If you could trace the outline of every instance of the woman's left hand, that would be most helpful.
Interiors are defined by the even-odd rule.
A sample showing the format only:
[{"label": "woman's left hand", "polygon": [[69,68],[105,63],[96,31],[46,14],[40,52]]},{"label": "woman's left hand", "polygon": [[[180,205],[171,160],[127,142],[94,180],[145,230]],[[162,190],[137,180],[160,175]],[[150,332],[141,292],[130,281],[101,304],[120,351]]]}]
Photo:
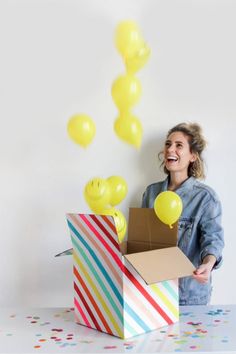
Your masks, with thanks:
[{"label": "woman's left hand", "polygon": [[216,260],[215,256],[211,255],[207,255],[203,260],[203,262],[193,273],[193,278],[199,282],[199,283],[206,284],[209,280],[212,269],[216,261]]},{"label": "woman's left hand", "polygon": [[211,269],[213,268],[211,268],[205,264],[201,264],[193,273],[193,278],[199,282],[199,283],[206,284],[208,281],[210,277]]}]

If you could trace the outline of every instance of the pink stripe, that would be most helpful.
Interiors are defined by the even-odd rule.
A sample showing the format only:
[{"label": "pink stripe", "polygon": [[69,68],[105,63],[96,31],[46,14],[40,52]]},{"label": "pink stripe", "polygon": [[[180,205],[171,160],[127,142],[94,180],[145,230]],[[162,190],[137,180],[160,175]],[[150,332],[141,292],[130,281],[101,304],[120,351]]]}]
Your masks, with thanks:
[{"label": "pink stripe", "polygon": [[98,231],[89,221],[86,217],[86,216],[81,214],[79,215],[87,225],[93,232],[101,242],[103,245],[111,255],[116,262],[119,267],[122,271],[123,273],[123,264],[119,257],[115,253],[103,238]]},{"label": "pink stripe", "polygon": [[113,275],[120,287],[121,289],[122,285],[122,275],[118,273],[112,264],[108,257],[99,245],[97,245],[94,239],[84,227],[81,223],[75,216],[71,215],[70,216],[71,221],[73,221],[74,226],[76,226],[86,235],[89,240],[98,251],[103,258],[105,262],[108,266],[111,271],[112,271]]},{"label": "pink stripe", "polygon": [[[129,299],[133,300],[132,301],[135,305],[131,304],[133,305],[130,304],[132,306],[133,310],[136,310],[136,305],[149,320],[155,328],[161,324],[157,317],[153,315],[153,314],[145,305],[142,299],[136,296],[132,289],[130,288],[129,287],[125,281],[124,286],[124,293],[128,295],[128,299]],[[129,300],[128,301],[129,304]]]},{"label": "pink stripe", "polygon": [[135,286],[146,299],[155,309],[163,318],[167,323],[168,324],[172,324],[173,322],[173,321],[164,310],[160,307],[156,301],[148,291],[139,281],[131,272],[127,267],[124,267],[125,273],[125,274],[127,277]]},{"label": "pink stripe", "polygon": [[114,246],[115,246],[118,251],[120,250],[119,244],[118,243],[116,239],[114,238],[100,221],[98,216],[92,215],[89,216],[92,218],[92,219],[103,232]]},{"label": "pink stripe", "polygon": [[74,302],[75,306],[81,315],[84,321],[84,323],[85,323],[87,327],[92,328],[92,327],[88,321],[88,319],[86,317],[84,312],[78,302],[76,298],[74,298]]}]

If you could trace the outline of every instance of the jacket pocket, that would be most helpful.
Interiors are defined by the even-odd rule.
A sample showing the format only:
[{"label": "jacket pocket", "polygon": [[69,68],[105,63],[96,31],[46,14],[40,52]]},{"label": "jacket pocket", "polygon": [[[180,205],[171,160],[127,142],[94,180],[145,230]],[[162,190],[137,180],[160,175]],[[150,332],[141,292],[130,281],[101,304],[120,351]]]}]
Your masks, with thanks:
[{"label": "jacket pocket", "polygon": [[189,249],[191,236],[192,232],[193,222],[191,219],[183,218],[179,220],[178,227],[178,247],[186,254],[187,254]]}]

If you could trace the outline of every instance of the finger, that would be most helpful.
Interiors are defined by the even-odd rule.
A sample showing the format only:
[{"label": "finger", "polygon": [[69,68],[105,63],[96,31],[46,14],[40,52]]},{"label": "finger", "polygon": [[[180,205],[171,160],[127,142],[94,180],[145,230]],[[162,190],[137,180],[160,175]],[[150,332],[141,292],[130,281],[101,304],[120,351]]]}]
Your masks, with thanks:
[{"label": "finger", "polygon": [[195,270],[194,273],[194,274],[199,275],[204,273],[205,271],[205,269],[203,269],[199,268]]},{"label": "finger", "polygon": [[201,283],[207,283],[208,281],[208,277],[200,275],[193,275],[193,278],[197,281]]}]

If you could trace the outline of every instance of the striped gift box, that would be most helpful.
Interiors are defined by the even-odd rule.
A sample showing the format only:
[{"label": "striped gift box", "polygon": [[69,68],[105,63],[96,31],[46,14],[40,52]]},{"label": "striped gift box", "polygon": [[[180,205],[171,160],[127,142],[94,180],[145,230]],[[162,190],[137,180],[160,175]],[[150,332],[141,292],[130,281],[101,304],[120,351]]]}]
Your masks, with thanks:
[{"label": "striped gift box", "polygon": [[121,252],[117,234],[112,216],[105,216],[89,214],[74,214],[67,214],[67,220],[73,245],[74,273],[74,299],[76,322],[91,328],[122,338],[127,338],[153,330],[177,322],[179,318],[178,293],[178,280],[166,280],[148,285],[132,265]]}]

